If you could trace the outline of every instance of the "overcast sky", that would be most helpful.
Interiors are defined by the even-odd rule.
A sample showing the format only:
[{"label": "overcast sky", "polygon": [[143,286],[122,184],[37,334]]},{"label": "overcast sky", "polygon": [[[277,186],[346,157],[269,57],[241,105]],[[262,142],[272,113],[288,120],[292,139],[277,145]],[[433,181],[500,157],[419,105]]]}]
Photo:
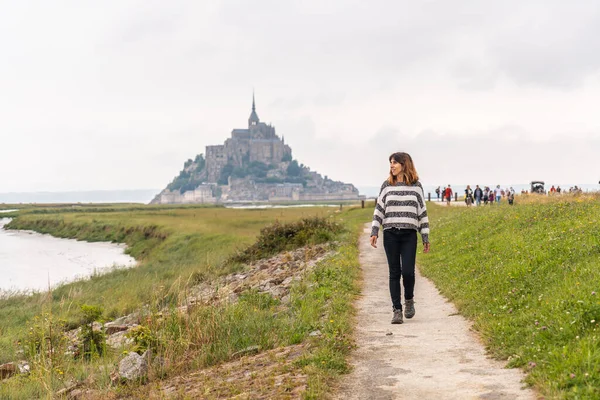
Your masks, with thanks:
[{"label": "overcast sky", "polygon": [[132,1],[36,1],[0,0],[0,192],[162,188],[181,170],[184,161],[227,139],[232,129],[247,126],[253,88],[256,92],[257,112],[261,120],[272,123],[293,149],[293,157],[324,175],[360,186],[378,186],[387,175],[389,153],[402,150],[411,153],[424,184],[501,183],[525,183],[537,178],[549,182],[596,183],[600,178],[600,1],[481,1],[318,0]]}]

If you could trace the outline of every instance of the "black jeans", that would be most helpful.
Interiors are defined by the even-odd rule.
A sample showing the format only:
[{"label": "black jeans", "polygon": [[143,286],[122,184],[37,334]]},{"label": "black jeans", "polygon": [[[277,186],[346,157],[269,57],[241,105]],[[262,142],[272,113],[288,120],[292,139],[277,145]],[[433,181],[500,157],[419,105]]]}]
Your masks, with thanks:
[{"label": "black jeans", "polygon": [[415,264],[417,244],[417,231],[410,229],[401,229],[391,228],[384,230],[383,241],[389,267],[389,286],[392,303],[395,309],[402,309],[401,297],[400,278],[402,277],[405,292],[404,296],[407,301],[414,297],[415,274]]}]

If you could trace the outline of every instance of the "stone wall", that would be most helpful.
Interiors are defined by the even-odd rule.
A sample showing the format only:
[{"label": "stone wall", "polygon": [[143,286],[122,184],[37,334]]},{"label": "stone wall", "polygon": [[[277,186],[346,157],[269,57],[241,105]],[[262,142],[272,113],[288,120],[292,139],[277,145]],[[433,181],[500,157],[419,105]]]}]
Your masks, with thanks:
[{"label": "stone wall", "polygon": [[301,193],[303,189],[303,184],[277,184],[269,187],[269,193],[268,200],[273,202],[284,201],[295,201],[300,200]]},{"label": "stone wall", "polygon": [[243,164],[243,160],[248,154],[250,150],[250,141],[247,139],[238,139],[230,138],[225,141],[225,153],[228,160],[235,166],[241,167]]},{"label": "stone wall", "polygon": [[214,184],[200,185],[196,190],[183,192],[164,190],[160,195],[160,204],[186,204],[197,203],[214,204],[218,202],[238,202],[253,201],[257,202],[314,201],[358,200],[363,199],[356,189],[352,190],[342,187],[347,185],[335,185],[331,187],[317,189],[313,188],[304,188],[302,184],[285,183],[281,184],[274,184],[256,183],[250,180],[230,178],[228,186],[219,186],[224,190],[220,199],[213,196]]},{"label": "stone wall", "polygon": [[217,182],[221,171],[223,167],[227,164],[228,160],[225,150],[225,145],[213,145],[211,146],[206,146],[206,163],[205,167],[207,170],[207,180],[210,182]]},{"label": "stone wall", "polygon": [[177,190],[171,191],[165,189],[160,196],[160,204],[185,204],[198,203],[215,204],[219,200],[213,196],[213,185],[201,185],[192,191],[187,191],[182,194]]}]

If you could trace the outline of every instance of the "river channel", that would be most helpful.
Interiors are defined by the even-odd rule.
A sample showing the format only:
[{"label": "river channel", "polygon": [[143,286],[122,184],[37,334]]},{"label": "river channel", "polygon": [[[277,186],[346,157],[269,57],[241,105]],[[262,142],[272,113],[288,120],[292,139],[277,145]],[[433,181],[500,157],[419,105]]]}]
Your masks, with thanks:
[{"label": "river channel", "polygon": [[0,218],[0,294],[45,290],[58,284],[87,277],[95,273],[105,272],[113,267],[130,267],[136,264],[136,260],[124,253],[125,245],[102,242],[91,243],[69,239],[63,239],[28,231],[16,231],[3,229],[5,225],[10,222],[10,218]]}]

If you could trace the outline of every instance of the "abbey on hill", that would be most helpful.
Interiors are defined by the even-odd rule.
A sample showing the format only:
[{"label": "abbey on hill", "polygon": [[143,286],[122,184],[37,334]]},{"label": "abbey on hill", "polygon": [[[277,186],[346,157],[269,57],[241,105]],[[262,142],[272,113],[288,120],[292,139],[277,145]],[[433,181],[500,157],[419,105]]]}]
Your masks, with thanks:
[{"label": "abbey on hill", "polygon": [[152,200],[152,204],[233,202],[264,201],[280,202],[285,201],[307,201],[356,200],[362,198],[353,184],[330,180],[293,159],[291,148],[277,135],[273,126],[261,122],[257,114],[253,95],[252,109],[248,122],[248,127],[244,129],[233,129],[230,137],[221,145],[207,145],[205,155],[199,153],[194,160],[190,159],[185,162],[184,168],[174,180]]}]

